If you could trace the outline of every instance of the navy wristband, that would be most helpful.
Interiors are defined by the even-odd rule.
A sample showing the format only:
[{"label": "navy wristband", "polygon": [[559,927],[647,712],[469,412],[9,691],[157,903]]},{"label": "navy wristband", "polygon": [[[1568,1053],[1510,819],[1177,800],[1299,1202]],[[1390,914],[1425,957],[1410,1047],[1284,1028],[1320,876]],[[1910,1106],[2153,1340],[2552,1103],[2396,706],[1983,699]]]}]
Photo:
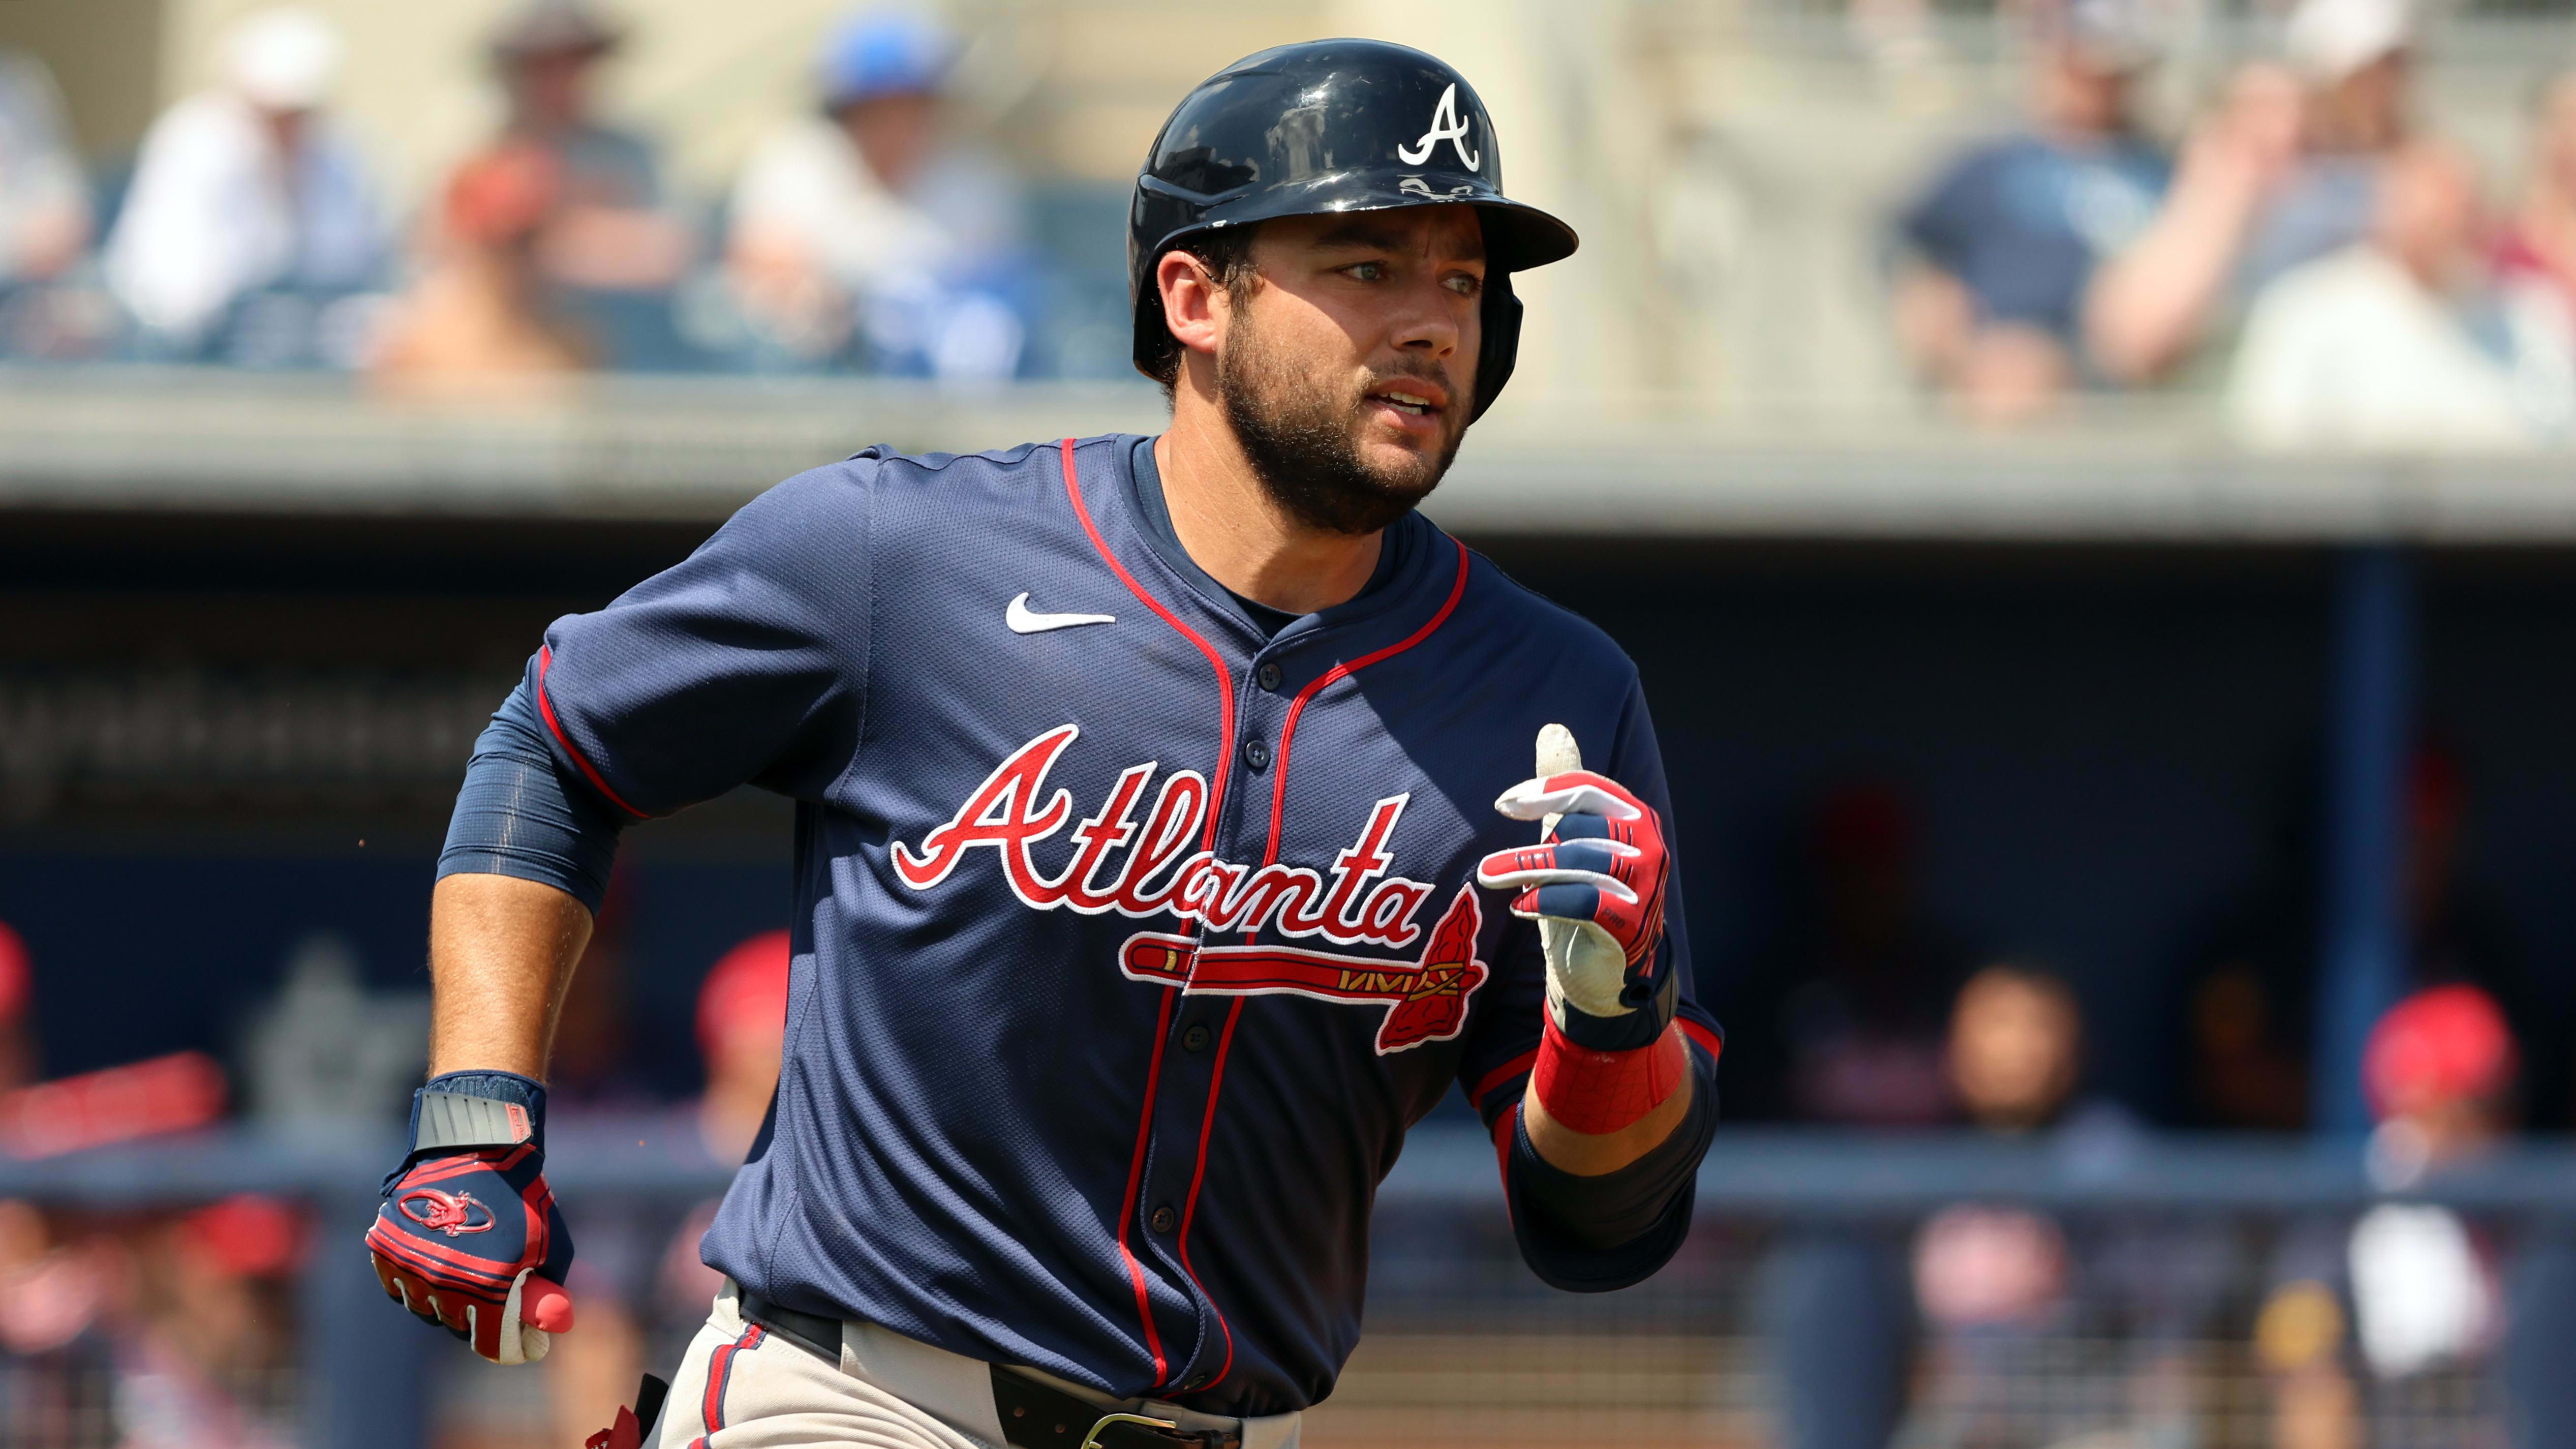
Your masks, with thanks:
[{"label": "navy wristband", "polygon": [[1617,1016],[1595,1016],[1552,996],[1550,1003],[1558,1028],[1568,1041],[1591,1051],[1625,1051],[1649,1046],[1658,1041],[1678,1010],[1678,973],[1673,970],[1669,937],[1659,941],[1650,968],[1622,986],[1621,1001],[1635,1009]]}]

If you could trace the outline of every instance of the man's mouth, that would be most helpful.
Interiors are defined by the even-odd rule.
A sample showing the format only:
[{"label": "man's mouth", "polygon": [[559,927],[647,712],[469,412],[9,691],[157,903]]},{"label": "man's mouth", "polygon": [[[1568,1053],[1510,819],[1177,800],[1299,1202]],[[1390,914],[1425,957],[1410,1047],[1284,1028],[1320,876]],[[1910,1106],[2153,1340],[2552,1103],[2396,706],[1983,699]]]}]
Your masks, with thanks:
[{"label": "man's mouth", "polygon": [[1369,391],[1367,398],[1409,415],[1421,417],[1435,416],[1446,410],[1446,392],[1433,385],[1399,381]]}]

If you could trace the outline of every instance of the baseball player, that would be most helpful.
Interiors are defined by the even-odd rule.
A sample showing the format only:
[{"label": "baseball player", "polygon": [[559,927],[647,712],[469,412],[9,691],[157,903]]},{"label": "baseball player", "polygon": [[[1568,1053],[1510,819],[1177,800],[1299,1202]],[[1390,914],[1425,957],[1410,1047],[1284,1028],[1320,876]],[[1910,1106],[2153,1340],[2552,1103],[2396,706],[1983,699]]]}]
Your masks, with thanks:
[{"label": "baseball player", "polygon": [[547,1039],[623,829],[751,782],[798,802],[783,1066],[769,1118],[702,1246],[727,1283],[671,1386],[661,1445],[1279,1449],[1330,1387],[1359,1336],[1371,1198],[1416,1123],[1456,1084],[1491,1126],[1519,1246],[1541,1279],[1578,1292],[1628,1286],[1661,1267],[1689,1230],[1694,1172],[1713,1129],[1717,1027],[1692,1001],[1663,768],[1634,666],[1600,631],[1524,589],[1413,511],[1510,376],[1521,315],[1510,277],[1575,250],[1568,226],[1502,193],[1499,139],[1467,80],[1423,52],[1339,39],[1267,50],[1220,71],[1185,98],[1153,144],[1130,213],[1135,363],[1171,392],[1170,430],[913,458],[876,448],[786,481],[745,507],[688,559],[594,613],[558,619],[475,751],[441,864],[432,917],[433,1071],[368,1241],[388,1293],[503,1364],[537,1359],[573,1318],[562,1284],[573,1246],[543,1173]]}]

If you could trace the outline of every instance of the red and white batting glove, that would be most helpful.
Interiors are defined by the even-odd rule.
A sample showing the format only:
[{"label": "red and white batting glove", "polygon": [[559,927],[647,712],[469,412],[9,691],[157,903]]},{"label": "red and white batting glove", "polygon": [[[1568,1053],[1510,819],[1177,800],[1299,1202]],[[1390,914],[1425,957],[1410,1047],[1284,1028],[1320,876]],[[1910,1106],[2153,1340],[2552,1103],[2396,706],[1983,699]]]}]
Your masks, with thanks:
[{"label": "red and white batting glove", "polygon": [[426,1322],[444,1327],[487,1360],[504,1365],[540,1361],[550,1349],[550,1334],[571,1328],[573,1304],[561,1286],[574,1255],[571,1237],[542,1173],[544,1087],[530,1079],[507,1073],[456,1073],[437,1078],[414,1094],[412,1150],[384,1185],[382,1202],[366,1236],[374,1267],[389,1297]]},{"label": "red and white batting glove", "polygon": [[[1538,845],[1491,853],[1479,863],[1477,881],[1488,888],[1516,890],[1512,913],[1542,922],[1548,1013],[1534,1079],[1540,1102],[1556,1120],[1577,1131],[1600,1134],[1626,1127],[1672,1095],[1687,1067],[1686,1049],[1673,1023],[1678,986],[1664,932],[1669,865],[1661,823],[1652,809],[1623,786],[1593,772],[1567,767],[1515,785],[1495,802],[1498,812],[1515,819],[1547,822]],[[1552,725],[1540,737],[1541,766],[1580,764],[1570,736]]]}]

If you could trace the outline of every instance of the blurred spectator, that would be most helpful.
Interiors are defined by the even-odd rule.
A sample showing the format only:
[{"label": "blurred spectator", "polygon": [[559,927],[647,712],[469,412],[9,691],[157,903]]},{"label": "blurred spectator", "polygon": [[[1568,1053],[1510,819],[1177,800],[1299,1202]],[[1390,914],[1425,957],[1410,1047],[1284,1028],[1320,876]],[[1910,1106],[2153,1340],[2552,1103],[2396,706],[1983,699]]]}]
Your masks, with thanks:
[{"label": "blurred spectator", "polygon": [[[2223,916],[2185,981],[2180,1059],[2189,1096],[2181,1116],[2191,1126],[2292,1132],[2307,1126],[2318,948],[2312,809],[2294,807],[2271,878]],[[2567,1122],[2569,1088],[2560,1018],[2490,909],[2461,884],[2469,843],[2469,790],[2461,765],[2447,750],[2427,744],[2414,755],[2407,784],[2406,905],[2411,946],[2404,968],[2408,989],[2457,982],[2475,985],[2503,1004],[2508,1019],[2521,1025],[2532,1071],[2530,1107],[2536,1125],[2555,1127]]]},{"label": "blurred spectator", "polygon": [[[2447,1208],[2419,1203],[2383,1203],[2352,1218],[2318,1216],[2289,1228],[2276,1255],[2273,1287],[2255,1321],[2255,1356],[2272,1378],[2276,1445],[2359,1445],[2371,1392],[2439,1367],[2482,1363],[2501,1342],[2507,1250],[2494,1234]],[[2453,984],[2418,992],[2387,1012],[2368,1039],[2362,1071],[2378,1124],[2371,1145],[2372,1175],[2383,1188],[2402,1189],[2482,1155],[2512,1129],[2519,1053],[2505,1014],[2492,997],[2472,986]],[[2353,1381],[2354,1359],[2369,1381],[2368,1390]],[[2516,1329],[2548,1332],[2544,1319]]]},{"label": "blurred spectator", "polygon": [[90,236],[91,216],[85,179],[63,116],[62,99],[47,68],[33,55],[0,49],[0,291],[25,283],[52,280],[77,261]]},{"label": "blurred spectator", "polygon": [[806,366],[840,358],[858,335],[880,369],[959,379],[1008,378],[1018,367],[1031,291],[1017,181],[997,159],[948,135],[940,93],[957,49],[954,38],[923,15],[896,9],[865,11],[845,19],[827,38],[819,64],[820,113],[773,136],[756,151],[733,190],[727,266],[746,318],[769,351]]},{"label": "blurred spectator", "polygon": [[1835,789],[1821,803],[1806,843],[1806,875],[1784,943],[1736,987],[1725,1018],[1737,1026],[1729,1045],[1730,1118],[1737,1120],[1785,1120],[1869,1127],[1925,1126],[1949,1119],[1953,1111],[1942,1065],[1947,1014],[1964,966],[1964,955],[1948,932],[1925,915],[1918,898],[1919,848],[1913,811],[1897,789],[1867,782]]},{"label": "blurred spectator", "polygon": [[2515,336],[2525,344],[2519,355],[2523,402],[2564,427],[2566,411],[2576,407],[2576,68],[2565,68],[2552,75],[2536,94],[2524,192],[2505,230],[2497,257],[2503,295]]},{"label": "blurred spectator", "polygon": [[2409,1186],[2429,1171],[2473,1158],[2491,1147],[2517,1116],[2515,1096],[2520,1078],[2519,1054],[2512,1030],[2494,998],[2473,986],[2457,983],[2422,990],[2390,1010],[2375,1026],[2366,1044],[2363,1066],[2366,1093],[2377,1125],[2371,1152],[2378,1176],[2389,1186]]},{"label": "blurred spectator", "polygon": [[589,351],[579,332],[559,311],[535,259],[536,240],[564,190],[561,168],[549,153],[526,143],[509,142],[472,158],[451,177],[444,195],[436,254],[398,307],[375,365],[383,375],[411,384],[471,386],[479,380],[499,381],[516,392],[536,377],[574,372],[589,364]]},{"label": "blurred spectator", "polygon": [[124,1449],[284,1449],[294,1441],[285,1386],[292,1336],[287,1310],[291,1275],[303,1257],[304,1224],[294,1210],[271,1200],[247,1196],[227,1199],[168,1222],[144,1237],[139,1255],[140,1273],[130,1310],[135,1319],[119,1337],[114,1404]]},{"label": "blurred spectator", "polygon": [[108,1344],[101,1322],[113,1285],[108,1280],[112,1259],[88,1244],[67,1241],[47,1213],[29,1202],[0,1198],[0,1440],[34,1449],[75,1449],[103,1438],[93,1426],[104,1420]]},{"label": "blurred spectator", "polygon": [[[1917,1235],[1912,1266],[1917,1305],[1932,1342],[1932,1375],[1911,1433],[1925,1443],[1981,1445],[2040,1444],[2080,1431],[2123,1431],[2109,1443],[2166,1443],[2188,1434],[2192,1419],[2186,1346],[2220,1306],[2237,1259],[2235,1242],[2222,1226],[2167,1220],[2145,1212],[2074,1222],[2019,1206],[1967,1202],[1934,1214]],[[1970,1122],[1985,1132],[2023,1139],[2045,1132],[2049,1150],[2070,1158],[2096,1161],[2127,1150],[2136,1126],[2120,1108],[2079,1097],[2085,1028],[2076,998],[2061,979],[2042,970],[2008,961],[1981,969],[1962,987],[1951,1020],[1948,1065],[1953,1091]],[[2120,1338],[2132,1354],[2125,1373],[2107,1377],[2091,1402],[2059,1394],[2047,1405],[2032,1403],[2031,1386],[2046,1379],[2052,1343],[2069,1336]]]},{"label": "blurred spectator", "polygon": [[707,1070],[707,1084],[697,1108],[700,1133],[711,1157],[739,1162],[750,1151],[766,1117],[778,1083],[788,1002],[791,949],[789,934],[782,930],[759,934],[737,945],[710,970],[697,1001],[696,1032]]},{"label": "blurred spectator", "polygon": [[[2009,1432],[2030,1418],[2016,1391],[2034,1380],[2028,1360],[2038,1334],[2067,1326],[2072,1268],[2066,1235],[2053,1218],[2018,1207],[1965,1202],[1942,1210],[1923,1224],[1914,1244],[1912,1271],[1916,1302],[1932,1341],[1931,1373],[1918,1423],[1927,1442],[1980,1445],[2024,1442]],[[1970,1122],[1991,1132],[2019,1136],[2050,1125],[2071,1099],[2078,1075],[2082,1023],[2072,994],[2055,977],[2012,964],[1982,968],[1961,988],[1950,1024],[1947,1064],[1952,1087]]]},{"label": "blurred spectator", "polygon": [[0,1094],[37,1082],[42,1068],[31,1023],[34,979],[32,961],[22,936],[5,922],[0,922]]},{"label": "blurred spectator", "polygon": [[2522,447],[2538,440],[2545,420],[2531,413],[2515,384],[2517,338],[2489,280],[2487,228],[2475,168],[2465,156],[2435,143],[2414,143],[2384,164],[2376,189],[2376,221],[2366,240],[2287,271],[2255,297],[2230,383],[2230,404],[2239,435],[2257,447],[2468,449]]},{"label": "blurred spectator", "polygon": [[570,288],[604,291],[652,292],[670,287],[690,259],[688,231],[666,211],[659,161],[651,142],[596,118],[593,90],[597,69],[622,43],[622,30],[584,0],[524,0],[491,32],[488,49],[509,109],[503,140],[535,149],[553,160],[558,176],[536,254],[550,278]]},{"label": "blurred spectator", "polygon": [[[385,259],[385,240],[364,162],[324,109],[338,78],[343,49],[338,33],[320,17],[298,8],[258,12],[235,27],[224,48],[226,85],[182,100],[158,119],[144,141],[131,189],[105,253],[110,288],[144,329],[149,349],[166,355],[200,357],[222,342],[249,353],[231,360],[274,363],[315,354],[343,364],[354,360],[364,329],[353,310],[307,320],[316,300],[345,296],[375,281]],[[261,292],[301,294],[301,306],[258,307]]]},{"label": "blurred spectator", "polygon": [[2086,301],[2085,331],[2095,360],[2114,377],[2135,381],[2163,374],[2182,362],[2219,323],[2285,270],[2350,246],[2372,233],[2381,213],[2376,193],[2380,165],[2412,139],[2411,92],[2416,23],[2410,0],[2301,0],[2286,26],[2284,46],[2289,68],[2253,65],[2235,76],[2217,113],[2198,127],[2187,146],[2164,210],[2135,247],[2103,269]]},{"label": "blurred spectator", "polygon": [[[1807,1227],[1787,1239],[1764,1268],[1757,1306],[1781,1377],[1784,1441],[1795,1449],[1882,1449],[1890,1442],[1927,1446],[2038,1446],[2074,1432],[2117,1428],[2138,1434],[2105,1443],[2164,1443],[2191,1424],[2187,1346],[2219,1307],[2239,1256],[2226,1230],[2139,1213],[2075,1224],[2017,1205],[1965,1202],[1933,1214],[1905,1252],[1866,1232]],[[1977,970],[1959,989],[1946,1023],[1942,1061],[1949,1097],[1976,1129],[2094,1163],[2129,1150],[2135,1125],[2115,1106],[2082,1098],[2084,1024],[2075,996],[2056,975],[2006,961]],[[2070,1394],[2049,1358],[2070,1336],[2123,1340],[2133,1355],[2123,1372],[2084,1381],[2099,1392]],[[1919,1320],[1929,1354],[1917,1373],[1905,1348]],[[1909,1381],[1919,1403],[1906,1412]]]},{"label": "blurred spectator", "polygon": [[2148,226],[2169,179],[2170,161],[2134,126],[2132,95],[2163,49],[2150,0],[2055,0],[2034,10],[2029,124],[2022,131],[1977,145],[1950,162],[1898,222],[1909,255],[1899,267],[1894,298],[1898,333],[1917,367],[1975,419],[2004,423],[2026,417],[2089,376],[2077,330],[2083,291],[2098,261],[2125,248]]},{"label": "blurred spectator", "polygon": [[34,55],[0,49],[0,357],[67,360],[105,352],[120,328],[119,311],[82,258],[94,228],[88,186],[64,117],[62,99],[46,66]]},{"label": "blurred spectator", "polygon": [[1968,1121],[1990,1132],[2009,1135],[2026,1133],[2055,1124],[2072,1099],[2079,1082],[2082,1042],[2081,1012],[2071,991],[2055,975],[2005,962],[1981,969],[1961,987],[1950,1020],[1946,1066],[1951,1086]]}]

